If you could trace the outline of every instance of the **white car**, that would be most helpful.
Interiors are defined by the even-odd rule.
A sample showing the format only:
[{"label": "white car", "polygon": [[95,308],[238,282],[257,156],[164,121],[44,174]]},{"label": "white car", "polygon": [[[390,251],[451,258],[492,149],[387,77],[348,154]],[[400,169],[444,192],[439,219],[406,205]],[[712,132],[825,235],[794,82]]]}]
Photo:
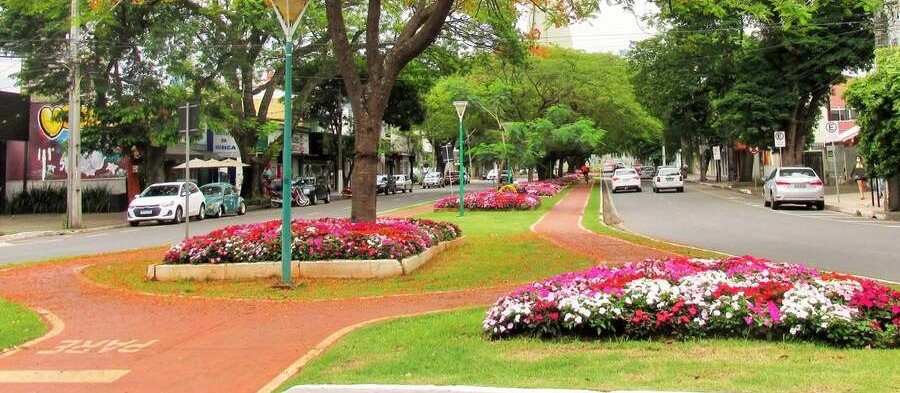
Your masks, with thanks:
[{"label": "white car", "polygon": [[413,191],[413,184],[411,180],[408,175],[402,174],[393,175],[395,182],[395,186],[397,191],[404,193]]},{"label": "white car", "polygon": [[779,208],[783,204],[799,204],[820,210],[824,210],[824,185],[813,169],[806,167],[783,167],[775,169],[767,178],[763,186],[763,202],[765,206],[770,207],[774,210]]},{"label": "white car", "polygon": [[662,190],[675,190],[678,192],[684,192],[684,184],[683,179],[679,170],[675,168],[669,168],[667,167],[660,170],[653,179],[653,192],[659,192]]},{"label": "white car", "polygon": [[488,171],[485,177],[485,180],[492,181],[496,181],[498,176],[498,170],[494,169],[490,169],[492,170]]},{"label": "white car", "polygon": [[612,176],[612,192],[615,193],[621,190],[635,190],[640,193],[642,190],[641,180],[639,174],[632,168],[616,169]]},{"label": "white car", "polygon": [[445,186],[444,179],[440,172],[429,172],[424,176],[423,183],[423,188],[430,188],[437,187],[441,188]]},{"label": "white car", "polygon": [[158,183],[150,186],[132,200],[126,212],[128,221],[131,226],[137,226],[141,222],[149,221],[179,223],[184,220],[186,197],[189,198],[189,216],[196,216],[198,220],[203,220],[206,216],[205,196],[194,183],[173,182],[171,183]]}]

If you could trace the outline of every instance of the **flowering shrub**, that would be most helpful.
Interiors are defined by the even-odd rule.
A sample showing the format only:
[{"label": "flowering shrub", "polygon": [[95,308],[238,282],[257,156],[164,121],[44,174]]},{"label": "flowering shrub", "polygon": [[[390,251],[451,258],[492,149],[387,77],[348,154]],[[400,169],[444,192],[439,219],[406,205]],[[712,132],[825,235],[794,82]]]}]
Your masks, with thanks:
[{"label": "flowering shrub", "polygon": [[[304,261],[343,259],[400,259],[417,254],[437,243],[458,238],[462,232],[455,224],[428,220],[393,218],[379,218],[373,223],[354,223],[346,219],[326,219],[313,220],[294,220],[291,225],[293,237],[292,259]],[[281,220],[274,220],[254,224],[229,226],[202,236],[196,236],[172,247],[164,257],[164,262],[170,264],[212,264],[228,262],[256,262],[281,260]]]},{"label": "flowering shrub", "polygon": [[564,186],[558,182],[544,181],[536,181],[534,182],[528,182],[524,184],[524,188],[526,193],[539,196],[553,196],[557,194]]},{"label": "flowering shrub", "polygon": [[[536,208],[540,204],[540,200],[538,196],[521,193],[511,193],[492,190],[465,193],[465,208],[472,210],[527,210]],[[451,196],[437,201],[434,205],[435,208],[459,208],[459,198],[456,196]]]},{"label": "flowering shrub", "polygon": [[900,293],[872,281],[851,276],[822,272],[800,265],[774,263],[746,256],[724,260],[670,259],[628,264],[619,268],[598,267],[587,271],[565,274],[521,288],[500,299],[488,311],[483,324],[484,331],[494,338],[522,334],[556,336],[563,334],[642,337],[657,335],[683,337],[748,337],[818,341],[840,346],[900,347]]}]

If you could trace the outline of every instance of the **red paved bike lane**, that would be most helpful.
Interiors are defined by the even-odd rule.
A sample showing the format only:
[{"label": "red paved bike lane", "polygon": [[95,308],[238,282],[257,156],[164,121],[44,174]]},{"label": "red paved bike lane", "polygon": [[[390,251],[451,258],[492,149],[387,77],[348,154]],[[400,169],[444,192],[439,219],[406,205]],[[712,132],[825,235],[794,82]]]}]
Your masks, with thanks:
[{"label": "red paved bike lane", "polygon": [[506,291],[497,290],[312,302],[280,302],[201,299],[134,294],[102,288],[86,282],[76,272],[77,266],[70,264],[56,264],[0,272],[0,296],[36,308],[49,310],[63,321],[65,326],[59,335],[0,359],[0,372],[30,375],[45,371],[39,378],[56,378],[69,377],[109,382],[31,383],[0,383],[1,392],[255,392],[331,334],[343,328],[372,319],[460,307],[490,304]]},{"label": "red paved bike lane", "polygon": [[[591,184],[577,184],[563,200],[558,203],[538,222],[532,228],[533,232],[561,247],[589,256],[601,264],[620,264],[625,262],[640,261],[649,258],[664,258],[674,256],[674,254],[656,249],[638,245],[608,236],[599,235],[584,228],[581,224],[581,219],[584,213],[591,189]],[[598,211],[591,214],[599,214]]]}]

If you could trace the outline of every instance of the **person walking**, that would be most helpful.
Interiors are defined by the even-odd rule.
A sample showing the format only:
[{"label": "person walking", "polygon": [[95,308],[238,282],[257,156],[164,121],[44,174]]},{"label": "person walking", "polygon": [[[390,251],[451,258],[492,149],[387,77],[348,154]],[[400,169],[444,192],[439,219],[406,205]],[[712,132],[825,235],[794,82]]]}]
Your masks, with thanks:
[{"label": "person walking", "polygon": [[865,200],[865,193],[867,189],[867,172],[865,167],[861,156],[856,156],[856,163],[851,175],[853,180],[855,180],[857,183],[860,195],[860,200]]},{"label": "person walking", "polygon": [[587,182],[589,179],[589,175],[590,169],[587,164],[586,162],[580,169],[584,177],[585,182]]}]

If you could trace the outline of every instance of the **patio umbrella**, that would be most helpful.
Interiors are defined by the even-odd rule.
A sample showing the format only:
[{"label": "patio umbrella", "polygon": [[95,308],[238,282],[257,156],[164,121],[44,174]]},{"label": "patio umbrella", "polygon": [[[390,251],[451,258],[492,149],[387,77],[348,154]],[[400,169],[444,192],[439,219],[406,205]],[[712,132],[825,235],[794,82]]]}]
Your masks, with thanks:
[{"label": "patio umbrella", "polygon": [[250,165],[239,162],[231,158],[227,159],[223,160],[220,162],[224,165],[222,166],[233,167],[249,167]]},{"label": "patio umbrella", "polygon": [[[195,158],[190,160],[190,168],[193,169],[199,169],[210,168],[208,165],[207,161],[197,158]],[[185,169],[185,164],[183,163],[173,168],[175,170],[181,169]]]}]

